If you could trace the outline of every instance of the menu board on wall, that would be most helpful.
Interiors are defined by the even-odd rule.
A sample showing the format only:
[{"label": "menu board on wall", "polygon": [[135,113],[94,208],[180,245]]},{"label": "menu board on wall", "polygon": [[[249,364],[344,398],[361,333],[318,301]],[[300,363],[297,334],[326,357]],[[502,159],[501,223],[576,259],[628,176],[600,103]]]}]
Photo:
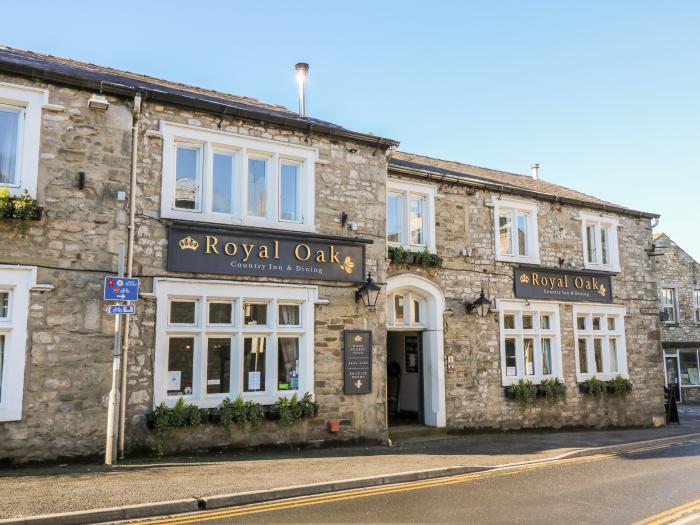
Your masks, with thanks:
[{"label": "menu board on wall", "polygon": [[346,330],[344,334],[344,394],[364,394],[371,393],[372,385],[372,331]]}]

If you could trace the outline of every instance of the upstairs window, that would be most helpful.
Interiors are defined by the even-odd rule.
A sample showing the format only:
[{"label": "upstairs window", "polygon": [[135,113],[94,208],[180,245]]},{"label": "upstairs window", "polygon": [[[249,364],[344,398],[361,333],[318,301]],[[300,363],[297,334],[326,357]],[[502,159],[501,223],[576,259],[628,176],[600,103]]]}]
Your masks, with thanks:
[{"label": "upstairs window", "polygon": [[618,375],[627,376],[627,364],[625,340],[624,321],[625,310],[623,306],[600,306],[574,305],[573,309],[574,321],[574,337],[576,353],[576,368],[578,381],[584,381],[594,376],[603,379],[611,379]]},{"label": "upstairs window", "polygon": [[24,112],[22,108],[0,105],[0,184],[8,186],[17,186],[19,182],[19,164],[21,123],[24,119]]},{"label": "upstairs window", "polygon": [[496,260],[510,262],[539,263],[539,252],[537,228],[537,206],[531,203],[494,198],[491,203],[494,209],[495,227],[494,235],[495,239],[495,250]]},{"label": "upstairs window", "polygon": [[693,289],[693,319],[696,324],[700,324],[700,289]]},{"label": "upstairs window", "polygon": [[582,238],[583,242],[584,266],[589,269],[595,269],[616,272],[620,270],[619,266],[618,243],[617,230],[619,223],[618,219],[585,213],[580,213],[580,219],[582,222]]},{"label": "upstairs window", "polygon": [[433,186],[409,183],[390,179],[387,183],[388,190],[387,201],[387,241],[390,246],[401,246],[413,251],[421,251],[426,249],[431,252],[435,253],[435,222],[434,203],[437,190]]},{"label": "upstairs window", "polygon": [[679,322],[678,312],[677,308],[676,289],[672,287],[661,287],[661,302],[662,310],[667,316],[665,323],[670,324],[675,324]]},{"label": "upstairs window", "polygon": [[244,136],[163,122],[161,126],[164,146],[161,215],[166,218],[310,231],[314,231],[314,212],[315,202],[314,164],[318,154],[315,149]]}]

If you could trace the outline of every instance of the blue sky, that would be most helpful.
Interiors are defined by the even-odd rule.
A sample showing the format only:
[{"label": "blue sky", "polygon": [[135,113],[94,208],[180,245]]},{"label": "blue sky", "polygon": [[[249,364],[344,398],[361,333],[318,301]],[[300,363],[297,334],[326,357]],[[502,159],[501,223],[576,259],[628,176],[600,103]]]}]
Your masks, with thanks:
[{"label": "blue sky", "polygon": [[699,261],[700,124],[700,2],[616,1],[364,2],[263,2],[154,1],[129,4],[72,1],[59,9],[55,2],[22,1],[2,4],[3,19],[16,21],[3,27],[0,43],[65,56],[248,96],[297,108],[293,66],[298,61],[310,62],[308,114],[355,129],[401,140],[403,150],[525,174],[533,162],[541,163],[540,177],[626,206],[663,214],[659,227]]}]

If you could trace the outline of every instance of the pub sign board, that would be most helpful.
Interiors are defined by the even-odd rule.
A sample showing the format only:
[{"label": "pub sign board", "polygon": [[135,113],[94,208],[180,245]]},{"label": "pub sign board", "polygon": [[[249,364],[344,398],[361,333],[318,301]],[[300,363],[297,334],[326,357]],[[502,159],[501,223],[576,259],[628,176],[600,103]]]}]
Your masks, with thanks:
[{"label": "pub sign board", "polygon": [[372,331],[348,330],[344,330],[344,394],[366,394],[371,393],[372,387]]},{"label": "pub sign board", "polygon": [[306,279],[352,282],[364,281],[365,242],[348,239],[281,232],[215,229],[186,225],[170,224],[168,235],[168,251],[167,270],[177,272]]},{"label": "pub sign board", "polygon": [[610,274],[582,271],[527,267],[514,268],[514,288],[515,296],[519,298],[545,299],[570,301],[611,303],[613,299]]}]

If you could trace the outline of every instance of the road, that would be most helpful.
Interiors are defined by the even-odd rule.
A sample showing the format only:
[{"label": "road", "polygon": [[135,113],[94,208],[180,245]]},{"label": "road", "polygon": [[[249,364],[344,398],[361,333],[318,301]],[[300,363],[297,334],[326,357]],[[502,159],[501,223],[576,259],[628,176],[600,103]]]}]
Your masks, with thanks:
[{"label": "road", "polygon": [[140,521],[149,525],[178,525],[206,523],[210,525],[237,524],[316,524],[427,523],[454,524],[563,524],[567,523],[630,524],[643,520],[646,525],[676,522],[686,525],[700,523],[700,441],[644,449],[618,454],[607,454],[531,465],[419,482],[357,490],[212,511],[166,519]]}]

